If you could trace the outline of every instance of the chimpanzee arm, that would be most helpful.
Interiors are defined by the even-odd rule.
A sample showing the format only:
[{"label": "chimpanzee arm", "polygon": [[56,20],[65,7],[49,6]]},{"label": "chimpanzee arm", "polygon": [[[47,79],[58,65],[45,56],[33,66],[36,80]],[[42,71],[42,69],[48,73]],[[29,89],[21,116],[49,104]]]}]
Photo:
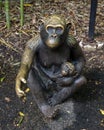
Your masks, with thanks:
[{"label": "chimpanzee arm", "polygon": [[83,68],[85,64],[85,58],[81,48],[78,43],[76,45],[71,48],[71,59],[73,63],[75,66],[75,68],[79,75],[81,73]]},{"label": "chimpanzee arm", "polygon": [[78,41],[71,35],[69,35],[67,41],[68,44],[71,51],[71,57],[70,55],[73,65],[74,63],[75,68],[79,75],[81,73],[85,63],[85,58],[82,50],[80,46],[79,45]]},{"label": "chimpanzee arm", "polygon": [[26,79],[32,63],[33,59],[35,55],[35,53],[39,45],[39,36],[37,37],[35,37],[28,41],[27,43],[22,57],[21,64],[19,71],[16,78],[16,86],[15,87],[17,95],[20,97],[24,96],[25,94],[21,89],[21,82],[26,83]]}]

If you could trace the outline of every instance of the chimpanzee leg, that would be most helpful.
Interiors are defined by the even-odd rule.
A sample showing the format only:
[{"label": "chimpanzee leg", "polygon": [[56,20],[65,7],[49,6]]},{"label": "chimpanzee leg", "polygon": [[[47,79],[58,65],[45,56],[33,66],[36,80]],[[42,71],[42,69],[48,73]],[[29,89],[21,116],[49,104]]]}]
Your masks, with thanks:
[{"label": "chimpanzee leg", "polygon": [[53,107],[50,106],[45,99],[43,89],[40,84],[40,83],[36,77],[35,73],[31,70],[30,70],[27,82],[27,84],[31,91],[36,103],[37,103],[38,106],[42,113],[43,113],[45,117],[51,118],[55,117],[57,110],[57,108]]},{"label": "chimpanzee leg", "polygon": [[52,105],[53,106],[58,104],[62,102],[66,99],[71,96],[80,88],[81,88],[82,85],[86,84],[87,81],[85,77],[83,76],[81,76],[77,79],[76,79],[72,85],[68,87],[65,87],[56,94],[52,95],[54,96],[49,100],[50,105]]}]

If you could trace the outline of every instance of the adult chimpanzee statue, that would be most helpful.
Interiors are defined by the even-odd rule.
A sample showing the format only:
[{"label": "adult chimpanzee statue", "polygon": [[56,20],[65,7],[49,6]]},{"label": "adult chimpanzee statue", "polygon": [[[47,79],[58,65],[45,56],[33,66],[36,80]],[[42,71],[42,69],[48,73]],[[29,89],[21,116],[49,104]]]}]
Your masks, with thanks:
[{"label": "adult chimpanzee statue", "polygon": [[[70,35],[69,36],[70,23],[66,24],[66,21],[61,17],[57,15],[52,15],[51,17],[47,18],[45,23],[41,26],[40,30],[40,34],[28,41],[22,58],[20,70],[19,71],[16,80],[16,87],[15,87],[17,95],[20,97],[25,96],[25,94],[21,87],[22,82],[25,83],[27,78],[27,84],[30,88],[34,98],[39,108],[44,115],[49,118],[53,118],[56,114],[57,109],[55,105],[56,105],[62,102],[66,99],[74,94],[80,87],[86,83],[86,79],[82,74],[82,70],[84,66],[85,62],[85,57],[84,59],[83,53],[78,43],[74,37]],[[64,75],[60,76],[61,71],[61,67],[65,62],[69,62],[73,64],[76,72],[75,75],[71,76],[72,77]],[[51,96],[45,96],[50,93]]]}]

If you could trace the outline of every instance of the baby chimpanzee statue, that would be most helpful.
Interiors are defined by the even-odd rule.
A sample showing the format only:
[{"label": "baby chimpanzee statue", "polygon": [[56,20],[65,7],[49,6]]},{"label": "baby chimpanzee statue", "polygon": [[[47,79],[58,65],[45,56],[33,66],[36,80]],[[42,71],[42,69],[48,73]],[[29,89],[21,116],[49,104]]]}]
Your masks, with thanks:
[{"label": "baby chimpanzee statue", "polygon": [[[82,51],[78,43],[75,38],[71,35],[69,35],[69,30],[71,26],[70,22],[67,24],[65,20],[61,17],[57,15],[53,15],[46,19],[46,21],[41,25],[40,30],[40,35],[38,35],[27,42],[25,50],[22,59],[20,68],[18,74],[16,78],[16,87],[15,87],[17,95],[20,97],[25,96],[24,92],[21,88],[22,83],[26,83],[26,78],[27,80],[27,85],[29,86],[35,100],[39,108],[44,115],[46,117],[51,118],[55,117],[57,111],[57,107],[55,105],[59,104],[69,97],[73,95],[81,86],[86,84],[86,79],[82,74],[82,70],[84,66],[85,62],[85,59]],[[66,67],[62,65],[69,62],[75,67],[71,67],[77,72],[71,75],[65,74],[68,65]],[[51,93],[51,96],[45,96],[49,93]],[[69,66],[69,71],[70,69],[70,64]]]}]

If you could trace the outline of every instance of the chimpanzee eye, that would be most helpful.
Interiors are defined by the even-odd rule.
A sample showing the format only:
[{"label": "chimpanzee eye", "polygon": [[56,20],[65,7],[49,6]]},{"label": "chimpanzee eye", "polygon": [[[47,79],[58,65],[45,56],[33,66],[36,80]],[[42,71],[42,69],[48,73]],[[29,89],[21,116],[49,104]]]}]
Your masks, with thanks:
[{"label": "chimpanzee eye", "polygon": [[50,34],[52,34],[54,32],[54,28],[52,26],[48,26],[46,29],[46,31]]},{"label": "chimpanzee eye", "polygon": [[56,27],[56,34],[62,34],[63,32],[63,28],[61,27]]}]

